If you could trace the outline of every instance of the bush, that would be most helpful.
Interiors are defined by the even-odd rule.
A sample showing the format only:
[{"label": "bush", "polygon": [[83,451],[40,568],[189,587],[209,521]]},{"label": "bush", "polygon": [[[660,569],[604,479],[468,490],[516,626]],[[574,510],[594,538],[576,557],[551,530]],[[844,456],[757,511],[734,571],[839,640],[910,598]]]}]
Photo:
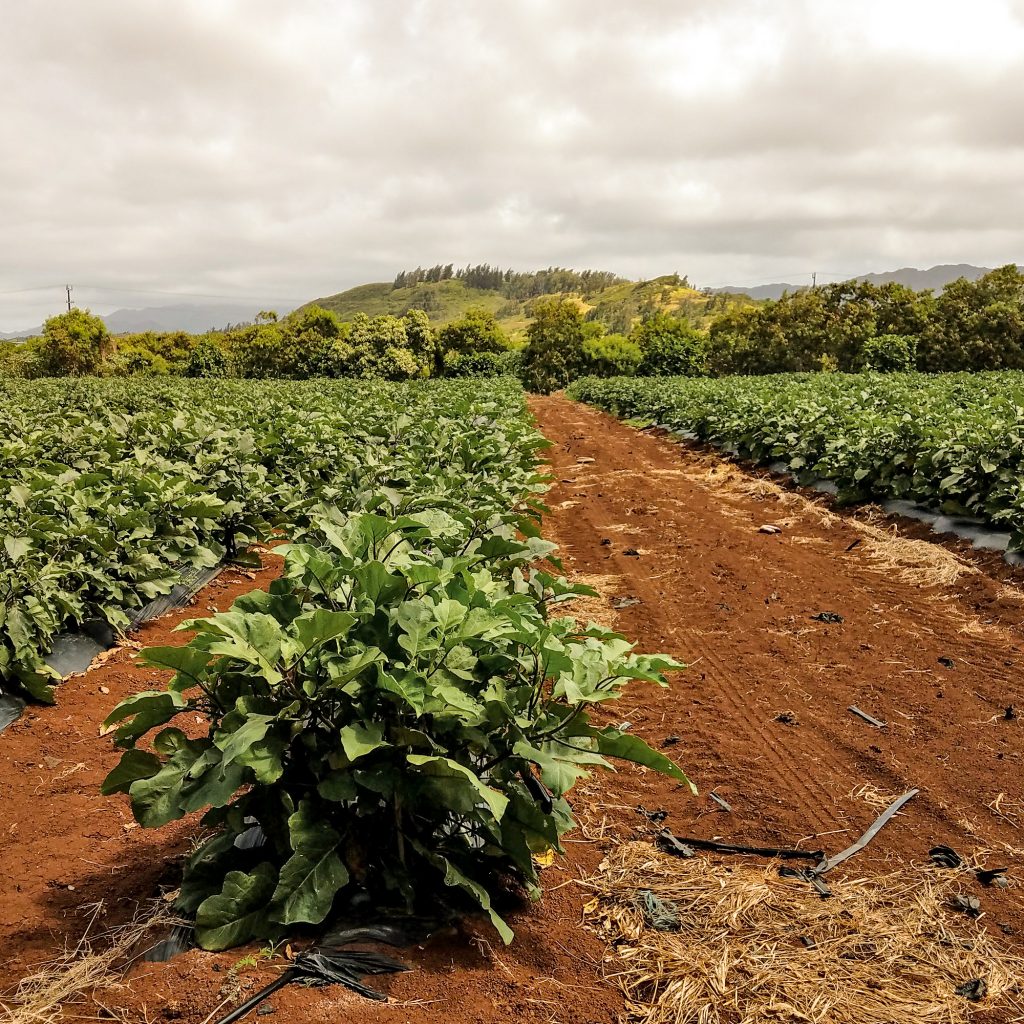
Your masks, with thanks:
[{"label": "bush", "polygon": [[637,373],[642,376],[701,376],[707,372],[708,356],[706,339],[686,322],[662,313],[656,313],[643,319],[631,332],[630,339],[642,351],[642,358]]},{"label": "bush", "polygon": [[464,355],[474,353],[500,353],[508,349],[508,342],[493,313],[483,308],[470,308],[460,319],[452,321],[439,329],[438,340],[441,350],[446,356],[450,352]]},{"label": "bush", "polygon": [[562,298],[546,298],[531,302],[533,319],[527,326],[528,345],[523,351],[523,382],[529,390],[545,394],[563,387],[585,372],[586,361],[583,350],[584,326],[581,310],[577,302]]},{"label": "bush", "polygon": [[488,377],[506,374],[515,375],[519,372],[522,360],[519,352],[504,350],[500,352],[478,352],[465,354],[449,351],[444,357],[444,375],[450,377]]},{"label": "bush", "polygon": [[46,373],[54,376],[69,375],[84,375],[97,373],[103,361],[110,353],[112,347],[109,333],[103,320],[86,310],[74,309],[48,319],[44,324],[42,341],[39,348],[40,361]]},{"label": "bush", "polygon": [[41,355],[40,346],[40,339],[32,339],[26,342],[0,341],[0,373],[8,377],[27,378],[35,378],[46,375],[46,367]]},{"label": "bush", "polygon": [[636,374],[644,355],[639,346],[620,333],[586,338],[583,344],[583,351],[586,361],[586,374],[599,377],[624,376],[632,376]]},{"label": "bush", "polygon": [[863,369],[878,372],[909,372],[915,370],[917,359],[917,338],[910,336],[889,334],[876,336],[868,339],[864,344],[862,352]]},{"label": "bush", "polygon": [[183,369],[184,376],[192,378],[204,378],[223,377],[228,375],[229,363],[226,353],[218,346],[207,340],[202,340],[192,351]]},{"label": "bush", "polygon": [[[142,693],[121,702],[108,719],[127,751],[103,784],[105,793],[128,792],[139,823],[155,828],[208,806],[203,825],[217,832],[188,859],[176,908],[196,915],[196,939],[207,950],[282,937],[294,924],[319,924],[357,892],[378,909],[436,910],[438,892],[453,886],[483,908],[506,941],[512,936],[491,903],[510,878],[535,895],[539,892],[534,855],[560,848],[560,837],[575,824],[564,794],[594,766],[609,767],[606,756],[629,759],[688,782],[675,764],[628,733],[588,723],[587,708],[616,698],[629,679],[663,683],[661,671],[681,667],[666,657],[633,655],[624,639],[595,625],[581,631],[570,618],[546,618],[546,606],[570,594],[589,592],[528,568],[550,545],[515,540],[513,527],[467,543],[468,527],[438,511],[392,520],[369,514],[322,523],[324,546],[289,546],[282,578],[237,600],[230,611],[181,625],[197,633],[185,647],[150,648],[142,657],[147,665],[176,671],[165,691]],[[167,723],[179,715],[206,720],[206,734],[193,739]],[[157,727],[151,752],[134,744]]]},{"label": "bush", "polygon": [[138,348],[131,346],[120,347],[114,357],[108,361],[104,367],[105,373],[112,376],[145,375],[160,375],[167,374],[170,369],[168,362],[161,356],[145,348]]}]

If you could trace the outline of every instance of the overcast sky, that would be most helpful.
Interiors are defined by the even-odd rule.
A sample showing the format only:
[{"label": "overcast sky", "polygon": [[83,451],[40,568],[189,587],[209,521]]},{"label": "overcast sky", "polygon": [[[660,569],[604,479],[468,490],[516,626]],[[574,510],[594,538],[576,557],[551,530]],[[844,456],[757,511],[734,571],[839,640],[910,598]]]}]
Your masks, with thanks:
[{"label": "overcast sky", "polygon": [[432,262],[488,262],[528,269],[557,264],[646,277],[677,271],[701,285],[835,279],[869,271],[958,261],[992,266],[1024,259],[1024,0],[420,0],[0,0],[0,330],[31,326],[60,307],[65,281],[94,309],[169,304],[181,293],[297,302]]}]

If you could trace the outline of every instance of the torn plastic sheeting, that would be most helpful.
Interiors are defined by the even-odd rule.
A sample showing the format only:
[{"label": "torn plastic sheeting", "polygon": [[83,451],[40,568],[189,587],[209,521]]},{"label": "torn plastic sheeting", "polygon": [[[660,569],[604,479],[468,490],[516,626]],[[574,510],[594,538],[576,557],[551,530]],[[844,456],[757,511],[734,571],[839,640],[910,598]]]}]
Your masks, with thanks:
[{"label": "torn plastic sheeting", "polygon": [[17,697],[7,694],[0,694],[0,733],[19,718],[26,706],[24,701]]},{"label": "torn plastic sheeting", "polygon": [[[55,638],[51,652],[44,659],[46,663],[63,677],[76,673],[86,671],[96,656],[115,646],[117,638],[108,624],[101,620],[92,620],[83,624],[78,632],[62,634]],[[129,622],[129,630],[155,618],[174,608],[183,606],[223,570],[223,564],[211,568],[189,569],[179,574],[181,580],[168,594],[159,596],[139,609]]]},{"label": "torn plastic sheeting", "polygon": [[[83,623],[77,632],[60,634],[54,639],[51,651],[44,659],[45,663],[63,678],[86,671],[98,655],[115,646],[117,638],[112,628],[104,620],[94,619]],[[195,569],[191,568],[179,572],[180,582],[169,592],[144,605],[130,620],[128,629],[132,629],[175,608],[184,606],[225,568],[224,563],[210,568]],[[25,707],[24,701],[10,695],[0,694],[0,733],[19,718]]]},{"label": "torn plastic sheeting", "polygon": [[179,572],[180,582],[174,586],[168,594],[159,596],[142,608],[131,620],[129,628],[134,628],[144,622],[158,617],[168,611],[186,604],[206,585],[222,572],[226,566],[222,563],[212,567],[200,568],[189,568]]}]

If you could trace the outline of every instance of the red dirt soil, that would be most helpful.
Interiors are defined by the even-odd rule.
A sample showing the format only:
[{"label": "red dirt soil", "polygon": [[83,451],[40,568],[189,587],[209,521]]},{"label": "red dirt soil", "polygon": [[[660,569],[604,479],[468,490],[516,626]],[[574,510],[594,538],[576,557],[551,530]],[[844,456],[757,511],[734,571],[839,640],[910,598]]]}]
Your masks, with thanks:
[{"label": "red dirt soil", "polygon": [[[698,784],[699,797],[651,772],[627,767],[579,786],[573,800],[587,827],[567,844],[568,857],[546,871],[543,901],[509,914],[518,939],[509,949],[477,921],[401,955],[415,970],[375,982],[392,1002],[374,1005],[341,989],[284,989],[269,1000],[278,1020],[373,1022],[614,1022],[623,1008],[620,995],[601,978],[606,950],[580,923],[584,891],[573,880],[595,868],[609,843],[650,831],[634,807],[663,808],[675,833],[746,843],[801,846],[837,852],[858,837],[880,810],[854,791],[865,785],[886,800],[914,786],[922,791],[846,869],[860,874],[925,861],[930,846],[943,843],[1019,875],[1024,844],[1021,721],[1003,714],[1011,705],[1024,714],[1020,666],[1024,658],[1024,594],[1007,585],[1008,570],[965,576],[950,588],[912,586],[873,564],[848,514],[827,529],[812,512],[707,483],[709,456],[554,395],[530,400],[541,430],[554,442],[549,454],[555,479],[544,534],[560,543],[567,573],[597,586],[602,595],[577,610],[621,630],[646,651],[667,651],[692,665],[664,691],[638,683],[608,714],[657,747],[673,735],[680,740],[666,749]],[[107,924],[120,921],[175,880],[175,865],[197,832],[194,819],[152,833],[134,827],[126,797],[102,798],[97,787],[118,756],[99,728],[110,707],[129,693],[159,685],[165,674],[136,667],[125,648],[98,667],[61,685],[56,709],[34,709],[0,737],[0,879],[0,1001],[32,966],[83,934],[86,907],[103,899]],[[217,1016],[275,976],[277,966],[232,969],[245,951],[216,955],[193,950],[168,964],[136,966],[126,987],[103,992],[102,1002],[130,1020],[203,1021],[227,994],[234,997]],[[170,627],[272,579],[270,567],[257,574],[225,573],[189,609],[145,626],[135,640],[141,645],[178,642]],[[1019,884],[1007,890],[978,889],[987,925],[1001,942],[1021,953],[1024,923]],[[878,730],[847,711],[851,704],[890,724]],[[97,1005],[74,1008],[75,1016],[103,1015]],[[822,611],[838,612],[843,623],[815,621]],[[723,813],[708,796],[713,790],[733,808]],[[760,533],[760,525],[783,523],[777,534]],[[613,608],[623,596],[640,602]]]}]

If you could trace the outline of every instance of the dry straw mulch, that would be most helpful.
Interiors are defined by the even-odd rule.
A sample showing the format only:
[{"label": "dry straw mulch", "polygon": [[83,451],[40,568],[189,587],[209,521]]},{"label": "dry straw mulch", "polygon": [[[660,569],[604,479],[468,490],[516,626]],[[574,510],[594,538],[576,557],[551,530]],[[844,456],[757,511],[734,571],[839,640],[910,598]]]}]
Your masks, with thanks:
[{"label": "dry straw mulch", "polygon": [[50,1024],[73,1019],[78,1020],[129,1019],[103,1003],[103,992],[120,986],[125,973],[131,964],[150,948],[161,932],[181,923],[166,904],[158,903],[142,906],[132,920],[125,924],[94,934],[93,929],[106,910],[103,903],[92,905],[90,919],[84,935],[75,945],[68,945],[50,961],[38,965],[33,973],[21,981],[13,995],[5,997],[0,993],[0,1024]]},{"label": "dry straw mulch", "polygon": [[[953,871],[908,870],[867,878],[829,880],[835,896],[822,900],[808,884],[778,876],[778,864],[716,863],[702,857],[686,860],[664,856],[645,843],[630,843],[614,849],[595,876],[583,883],[595,893],[584,909],[587,917],[614,947],[607,963],[608,976],[626,993],[629,1020],[646,1024],[774,1024],[955,1024],[972,1020],[974,1010],[998,1008],[1001,1021],[1024,1020],[1024,961],[1000,949],[980,924],[949,906],[955,894],[977,889],[973,876]],[[956,988],[981,978],[987,994],[972,1002]],[[676,918],[678,931],[659,931],[651,926],[651,904],[656,904],[663,926]]]}]

